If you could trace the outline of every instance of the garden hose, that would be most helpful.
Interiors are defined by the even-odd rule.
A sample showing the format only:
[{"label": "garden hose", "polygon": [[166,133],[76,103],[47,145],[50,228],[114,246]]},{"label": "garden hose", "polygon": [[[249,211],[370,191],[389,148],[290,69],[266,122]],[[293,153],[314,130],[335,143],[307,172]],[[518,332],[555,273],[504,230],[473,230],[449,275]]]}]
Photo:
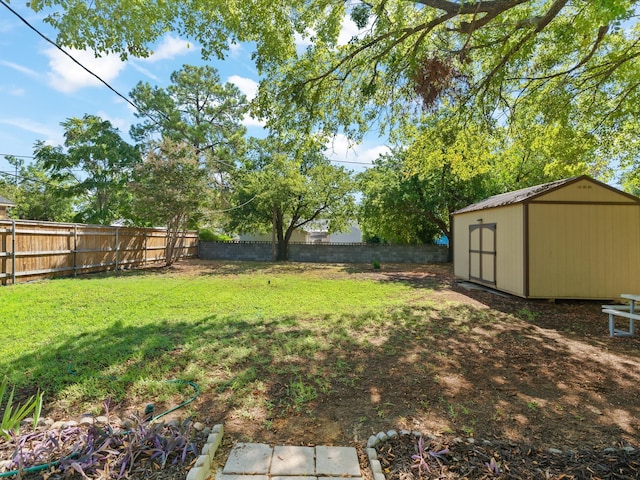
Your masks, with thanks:
[{"label": "garden hose", "polygon": [[[165,380],[169,383],[178,383],[191,386],[195,393],[190,399],[186,400],[174,407],[150,418],[148,422],[152,422],[190,404],[199,396],[200,392],[198,385],[193,382],[179,379]],[[58,460],[45,464],[36,465],[22,469],[4,472],[0,472],[0,478],[10,477],[22,473],[33,473],[41,471],[51,467],[56,467],[64,460],[73,458],[76,454],[73,454],[60,460]],[[148,404],[145,409],[145,415],[152,413],[154,409],[154,404]]]}]

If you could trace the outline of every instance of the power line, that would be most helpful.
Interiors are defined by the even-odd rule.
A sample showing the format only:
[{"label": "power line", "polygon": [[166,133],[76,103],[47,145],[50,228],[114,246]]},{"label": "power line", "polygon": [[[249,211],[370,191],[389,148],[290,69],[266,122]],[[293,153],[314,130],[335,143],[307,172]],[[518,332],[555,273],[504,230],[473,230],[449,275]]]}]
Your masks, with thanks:
[{"label": "power line", "polygon": [[0,175],[4,175],[8,176],[15,177],[16,181],[19,179],[23,182],[26,181],[34,182],[50,186],[55,187],[55,185],[49,182],[40,179],[28,177],[21,174],[17,174],[12,172],[6,171],[0,171]]},{"label": "power line", "polygon": [[99,76],[87,68],[61,47],[55,42],[42,33],[32,25],[21,15],[7,4],[4,0],[0,0],[3,6],[13,13],[17,17],[26,25],[38,35],[56,48],[84,70],[99,81],[119,97],[121,98],[138,111],[140,111],[139,107],[135,104],[127,97],[116,90]]},{"label": "power line", "polygon": [[0,153],[0,157],[1,156],[7,157],[6,156],[18,158],[28,158],[32,159],[36,158],[35,156],[25,155],[20,155],[5,153]]},{"label": "power line", "polygon": [[[115,94],[131,106],[137,111],[151,119],[156,125],[159,125],[158,121],[151,116],[149,112],[142,109],[126,96],[122,94],[114,88],[107,82],[98,75],[93,72],[86,67],[54,41],[41,32],[27,20],[3,0],[0,0],[0,3],[23,22],[26,26],[47,42],[53,46],[89,74],[95,78]],[[168,120],[170,119],[162,112],[157,112]]]}]

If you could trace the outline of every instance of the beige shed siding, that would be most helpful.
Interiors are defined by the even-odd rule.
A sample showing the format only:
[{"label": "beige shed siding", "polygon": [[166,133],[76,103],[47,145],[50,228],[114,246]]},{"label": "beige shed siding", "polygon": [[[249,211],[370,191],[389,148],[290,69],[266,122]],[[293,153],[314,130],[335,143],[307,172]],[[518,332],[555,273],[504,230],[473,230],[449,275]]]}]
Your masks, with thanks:
[{"label": "beige shed siding", "polygon": [[[477,224],[480,218],[484,224],[496,223],[496,258],[495,287],[500,290],[520,296],[524,296],[524,230],[523,205],[517,204],[509,206],[458,214],[454,216],[454,273],[456,277],[467,280],[469,279],[469,226]],[[490,268],[485,262],[484,267]]]},{"label": "beige shed siding", "polygon": [[[611,299],[619,297],[621,293],[640,293],[640,205],[635,204],[625,205],[565,204],[543,204],[531,203],[529,207],[529,296],[533,298]],[[621,201],[624,197],[594,186],[591,191],[597,201]],[[553,196],[555,201],[564,199],[559,191],[543,197]]]},{"label": "beige shed siding", "polygon": [[622,194],[618,191],[601,186],[587,179],[585,179],[567,185],[556,190],[540,196],[534,202],[544,201],[563,202],[577,202],[579,203],[592,202],[600,203],[605,202],[621,202],[633,204],[634,200]]}]

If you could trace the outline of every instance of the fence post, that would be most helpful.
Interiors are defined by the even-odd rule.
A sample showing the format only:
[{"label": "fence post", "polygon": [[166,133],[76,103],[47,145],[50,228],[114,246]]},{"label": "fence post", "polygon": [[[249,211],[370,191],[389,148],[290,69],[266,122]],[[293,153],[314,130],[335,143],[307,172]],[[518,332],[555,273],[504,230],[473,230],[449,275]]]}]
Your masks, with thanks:
[{"label": "fence post", "polygon": [[6,279],[7,271],[7,256],[8,252],[7,245],[7,229],[3,227],[3,234],[1,238],[0,247],[1,249],[0,254],[2,254],[0,261],[0,274],[2,274],[0,281],[0,284],[4,286],[7,284],[7,277]]},{"label": "fence post", "polygon": [[119,261],[119,228],[115,226],[115,269],[116,273],[118,271]]},{"label": "fence post", "polygon": [[16,281],[16,254],[15,250],[16,246],[16,224],[15,220],[12,220],[12,230],[11,251],[11,255],[12,259],[11,263],[12,267],[12,285],[15,285]]},{"label": "fence post", "polygon": [[74,224],[73,233],[73,274],[74,278],[77,277],[77,238],[78,240],[77,231],[77,224]]},{"label": "fence post", "polygon": [[148,230],[147,227],[144,227],[144,231],[143,250],[143,266],[146,266],[147,262],[147,250],[148,246],[147,239],[147,234]]}]

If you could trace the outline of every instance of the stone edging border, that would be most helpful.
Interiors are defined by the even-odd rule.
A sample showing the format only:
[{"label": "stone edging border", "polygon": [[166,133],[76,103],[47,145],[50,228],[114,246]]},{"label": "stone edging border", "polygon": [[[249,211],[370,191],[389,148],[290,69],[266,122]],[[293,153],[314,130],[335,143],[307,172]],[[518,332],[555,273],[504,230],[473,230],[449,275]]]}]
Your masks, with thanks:
[{"label": "stone edging border", "polygon": [[218,424],[213,427],[203,448],[201,453],[196,460],[195,466],[191,468],[186,477],[186,480],[206,480],[211,474],[210,470],[211,462],[222,440],[224,429],[222,424]]},{"label": "stone edging border", "polygon": [[417,431],[411,432],[407,430],[402,430],[399,432],[395,430],[390,430],[387,432],[379,432],[378,434],[370,436],[367,442],[366,449],[366,453],[368,457],[371,469],[375,480],[385,480],[386,478],[382,470],[382,468],[377,456],[377,452],[375,448],[378,444],[391,438],[395,438],[399,435],[408,435],[412,434],[419,438],[422,434]]}]

